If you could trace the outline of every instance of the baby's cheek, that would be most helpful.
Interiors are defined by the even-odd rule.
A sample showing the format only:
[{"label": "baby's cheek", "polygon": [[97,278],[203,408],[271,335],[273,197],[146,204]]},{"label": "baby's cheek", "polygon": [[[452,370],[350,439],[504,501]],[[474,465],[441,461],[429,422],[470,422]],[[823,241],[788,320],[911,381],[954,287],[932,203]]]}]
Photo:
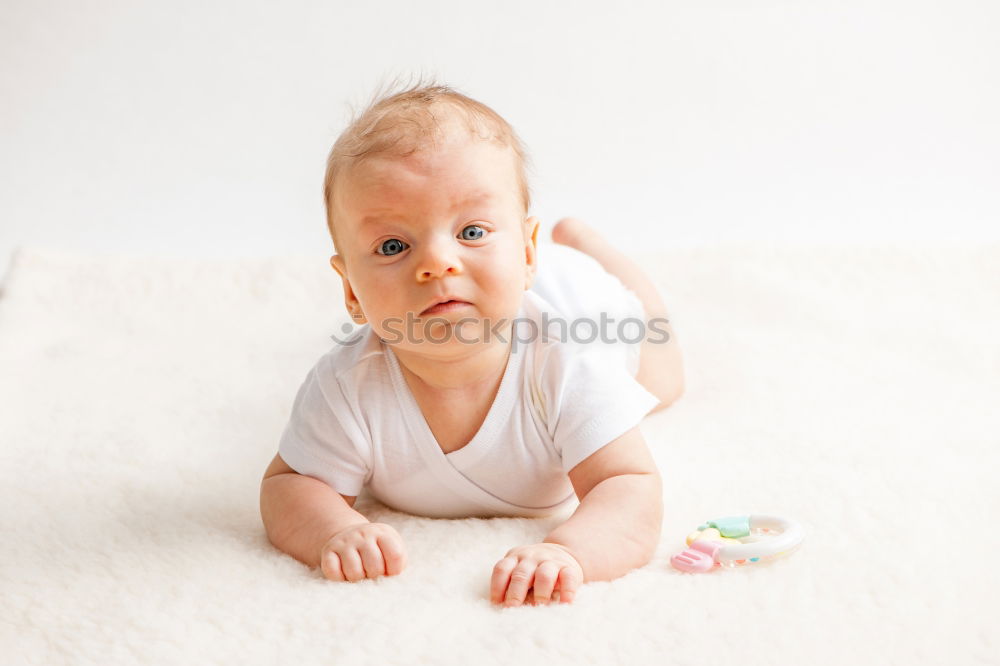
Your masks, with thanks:
[{"label": "baby's cheek", "polygon": [[519,267],[515,266],[511,268],[491,274],[486,289],[491,296],[497,310],[506,312],[512,315],[515,314],[520,305],[525,289],[526,270],[523,265]]},{"label": "baby's cheek", "polygon": [[404,312],[405,308],[394,302],[400,290],[392,288],[385,284],[366,285],[357,293],[358,299],[367,318],[371,321],[380,321],[392,318],[394,312]]}]

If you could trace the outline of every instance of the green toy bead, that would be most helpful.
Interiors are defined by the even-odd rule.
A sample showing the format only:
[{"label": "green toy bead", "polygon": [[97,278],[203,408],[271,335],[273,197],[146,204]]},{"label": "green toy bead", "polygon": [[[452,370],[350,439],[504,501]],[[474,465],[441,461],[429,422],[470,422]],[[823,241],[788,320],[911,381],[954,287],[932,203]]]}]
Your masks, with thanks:
[{"label": "green toy bead", "polygon": [[[739,538],[750,534],[749,516],[731,516],[707,522],[706,527],[712,527],[718,529],[722,536],[732,538]],[[705,529],[705,527],[699,527],[699,529]]]}]

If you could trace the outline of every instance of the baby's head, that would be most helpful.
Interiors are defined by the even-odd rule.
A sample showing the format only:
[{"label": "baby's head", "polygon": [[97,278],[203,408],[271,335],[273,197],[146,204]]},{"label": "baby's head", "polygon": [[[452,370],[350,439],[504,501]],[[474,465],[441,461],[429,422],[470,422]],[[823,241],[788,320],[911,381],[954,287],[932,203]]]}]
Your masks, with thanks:
[{"label": "baby's head", "polygon": [[[324,189],[328,224],[336,252],[330,262],[343,280],[345,303],[356,323],[369,322],[378,336],[402,347],[414,347],[405,332],[408,320],[436,340],[446,333],[453,334],[447,344],[436,344],[435,354],[446,356],[464,355],[454,339],[482,338],[484,325],[514,318],[534,274],[538,219],[528,216],[529,200],[524,151],[512,127],[491,109],[445,86],[420,86],[374,100],[337,139],[329,158]],[[437,303],[448,300],[465,302],[434,308]]]}]

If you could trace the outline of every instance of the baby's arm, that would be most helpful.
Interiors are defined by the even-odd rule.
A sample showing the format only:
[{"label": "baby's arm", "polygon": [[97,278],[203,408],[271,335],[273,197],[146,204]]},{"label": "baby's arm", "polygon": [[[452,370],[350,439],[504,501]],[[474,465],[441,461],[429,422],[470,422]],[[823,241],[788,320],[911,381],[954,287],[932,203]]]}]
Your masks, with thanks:
[{"label": "baby's arm", "polygon": [[325,576],[332,580],[351,581],[399,573],[406,564],[400,536],[391,526],[381,523],[370,523],[366,517],[352,509],[356,497],[341,495],[321,480],[298,474],[277,454],[265,473],[261,483],[260,502],[261,514],[269,540],[279,549],[311,567],[321,566]]},{"label": "baby's arm", "polygon": [[[513,549],[494,568],[491,584],[491,598],[494,603],[517,605],[527,600],[530,587],[534,603],[549,603],[554,592],[559,592],[562,603],[571,601],[580,582],[615,579],[634,569],[645,565],[651,560],[659,541],[663,513],[661,476],[638,428],[634,428],[577,464],[568,474],[581,502],[572,516],[548,535],[542,543]],[[573,559],[566,561],[567,552]]]},{"label": "baby's arm", "polygon": [[569,519],[550,533],[543,541],[564,546],[580,561],[586,581],[615,579],[636,568],[646,565],[651,560],[659,542],[663,512],[661,475],[639,429],[635,427],[600,449],[570,470],[569,476],[581,503]]}]

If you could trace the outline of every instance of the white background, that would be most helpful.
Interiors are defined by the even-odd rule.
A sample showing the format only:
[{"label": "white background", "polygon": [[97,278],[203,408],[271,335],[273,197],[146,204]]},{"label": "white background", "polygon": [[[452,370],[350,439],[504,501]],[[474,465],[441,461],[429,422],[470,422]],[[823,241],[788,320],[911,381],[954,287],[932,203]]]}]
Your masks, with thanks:
[{"label": "white background", "polygon": [[533,159],[534,211],[548,228],[560,216],[580,215],[616,237],[626,250],[753,240],[771,243],[955,243],[1000,239],[1000,11],[996,2],[767,1],[610,3],[342,1],[265,3],[242,0],[151,2],[2,0],[0,37],[0,271],[17,245],[40,245],[97,251],[221,257],[303,253],[324,261],[330,250],[320,194],[326,153],[355,106],[366,100],[381,81],[430,75],[494,107],[521,133]]}]

